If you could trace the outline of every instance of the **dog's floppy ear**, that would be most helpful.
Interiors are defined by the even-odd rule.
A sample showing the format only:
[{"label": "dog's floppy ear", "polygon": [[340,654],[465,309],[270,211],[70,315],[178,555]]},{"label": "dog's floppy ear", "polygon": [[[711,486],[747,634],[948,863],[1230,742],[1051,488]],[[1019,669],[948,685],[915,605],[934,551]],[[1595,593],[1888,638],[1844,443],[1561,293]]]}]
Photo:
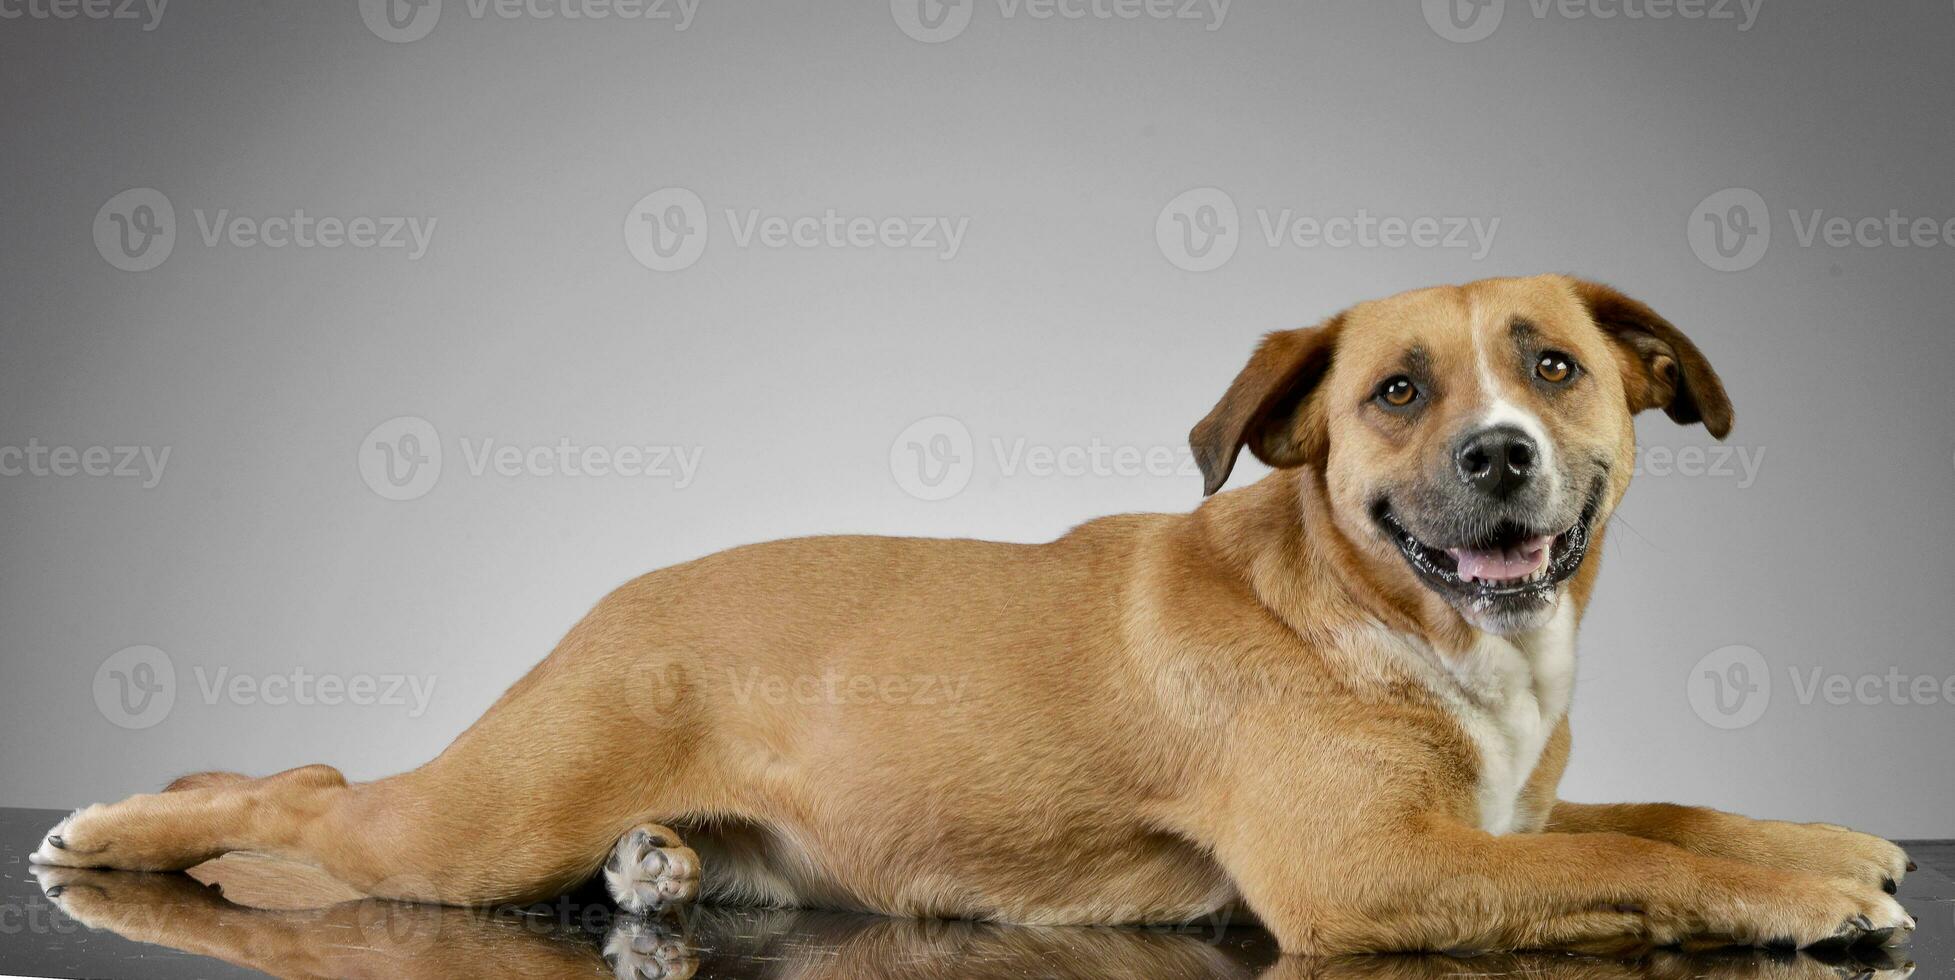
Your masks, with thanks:
[{"label": "dog's floppy ear", "polygon": [[1266,336],[1216,406],[1190,431],[1190,446],[1205,479],[1204,496],[1215,494],[1224,484],[1245,444],[1258,459],[1275,468],[1294,467],[1322,456],[1327,435],[1321,419],[1302,420],[1309,395],[1327,371],[1341,316],[1316,327],[1274,332]]},{"label": "dog's floppy ear", "polygon": [[1575,279],[1574,289],[1599,327],[1616,343],[1616,352],[1632,412],[1661,407],[1678,424],[1702,423],[1712,435],[1721,440],[1729,433],[1733,420],[1733,409],[1721,381],[1703,354],[1682,332],[1648,306],[1604,284]]}]

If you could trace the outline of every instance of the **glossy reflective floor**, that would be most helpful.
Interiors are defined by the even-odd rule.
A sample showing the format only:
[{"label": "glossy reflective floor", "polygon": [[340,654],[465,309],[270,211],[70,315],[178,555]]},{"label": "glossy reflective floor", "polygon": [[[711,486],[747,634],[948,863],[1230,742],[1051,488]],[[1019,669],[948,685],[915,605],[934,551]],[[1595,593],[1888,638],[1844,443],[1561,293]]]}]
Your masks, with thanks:
[{"label": "glossy reflective floor", "polygon": [[377,977],[393,980],[446,977],[807,978],[1121,978],[1302,980],[1524,977],[1539,980],[1732,978],[1955,977],[1955,843],[1910,845],[1922,867],[1904,883],[1900,896],[1922,925],[1911,944],[1890,956],[1819,959],[1804,955],[1662,953],[1628,962],[1546,954],[1475,957],[1374,957],[1322,960],[1278,957],[1266,934],[1218,920],[1158,929],[1019,928],[959,922],[895,920],[817,912],[704,909],[670,921],[648,922],[618,916],[599,893],[582,894],[523,910],[476,911],[345,899],[342,889],[303,869],[255,859],[230,858],[204,866],[193,876],[31,869],[24,859],[61,812],[0,808],[0,975],[71,978]]}]

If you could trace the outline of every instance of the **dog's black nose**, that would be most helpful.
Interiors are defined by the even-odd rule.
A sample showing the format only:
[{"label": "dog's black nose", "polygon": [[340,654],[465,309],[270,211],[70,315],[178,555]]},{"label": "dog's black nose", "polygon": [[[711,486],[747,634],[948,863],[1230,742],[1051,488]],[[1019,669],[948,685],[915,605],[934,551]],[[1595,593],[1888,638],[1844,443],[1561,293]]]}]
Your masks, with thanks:
[{"label": "dog's black nose", "polygon": [[1462,441],[1454,455],[1460,478],[1478,492],[1497,499],[1504,499],[1526,485],[1534,473],[1539,456],[1538,446],[1524,431],[1511,425],[1499,425],[1474,432]]}]

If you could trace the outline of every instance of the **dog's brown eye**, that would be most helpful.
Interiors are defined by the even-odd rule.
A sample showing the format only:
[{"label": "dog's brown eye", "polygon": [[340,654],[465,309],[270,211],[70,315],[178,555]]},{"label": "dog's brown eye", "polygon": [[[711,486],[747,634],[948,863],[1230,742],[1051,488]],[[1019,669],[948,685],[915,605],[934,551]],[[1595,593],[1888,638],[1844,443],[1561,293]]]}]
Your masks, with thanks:
[{"label": "dog's brown eye", "polygon": [[1572,379],[1577,371],[1577,365],[1571,356],[1555,351],[1548,351],[1540,355],[1535,368],[1535,373],[1544,381],[1554,384],[1563,384]]},{"label": "dog's brown eye", "polygon": [[1402,375],[1386,380],[1378,390],[1377,397],[1389,406],[1397,408],[1407,407],[1415,401],[1419,394],[1419,388],[1408,378]]}]

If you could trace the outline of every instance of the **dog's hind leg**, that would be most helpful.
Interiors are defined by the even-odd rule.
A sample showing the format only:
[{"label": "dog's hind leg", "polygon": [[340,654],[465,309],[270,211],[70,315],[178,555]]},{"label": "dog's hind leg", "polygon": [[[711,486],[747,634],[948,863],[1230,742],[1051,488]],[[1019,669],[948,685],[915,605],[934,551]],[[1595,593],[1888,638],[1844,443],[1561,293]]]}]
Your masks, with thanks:
[{"label": "dog's hind leg", "polygon": [[67,867],[98,867],[145,871],[183,870],[233,850],[276,850],[300,823],[327,811],[335,794],[345,792],[347,784],[338,771],[326,766],[307,766],[262,779],[185,777],[162,793],[133,796],[116,804],[91,806],[75,812],[51,830],[31,857],[34,864]]},{"label": "dog's hind leg", "polygon": [[527,785],[511,785],[510,775],[473,764],[472,753],[451,751],[421,770],[370,783],[350,784],[331,766],[309,766],[259,779],[221,780],[78,810],[50,831],[30,860],[39,865],[175,872],[234,851],[256,852],[311,864],[369,896],[458,904],[537,900],[561,893],[589,878],[614,851],[620,859],[620,884],[670,902],[688,899],[697,890],[698,862],[668,829],[650,827],[628,834],[651,811],[639,799],[607,798],[548,774],[567,773],[563,766],[532,768]]},{"label": "dog's hind leg", "polygon": [[[741,815],[726,787],[727,766],[715,760],[700,706],[691,699],[697,665],[649,638],[667,632],[658,617],[659,597],[629,586],[601,602],[547,657],[438,757],[416,770],[373,782],[351,783],[330,766],[308,766],[260,779],[206,773],[178,780],[169,791],[81,809],[51,831],[31,859],[40,864],[153,871],[183,870],[231,851],[258,852],[307,863],[372,896],[467,905],[550,898],[592,877],[631,829],[653,819],[671,824],[699,811]],[[676,835],[665,832],[672,847],[655,848],[667,862],[678,859]],[[684,890],[678,877],[658,888]]]},{"label": "dog's hind leg", "polygon": [[[548,899],[590,878],[615,850],[640,839],[628,833],[648,818],[677,819],[689,810],[674,788],[684,784],[677,751],[637,752],[593,731],[565,737],[531,725],[527,733],[508,731],[519,719],[490,717],[481,722],[434,762],[412,772],[369,783],[351,784],[332,766],[307,766],[264,778],[179,781],[172,790],[79,810],[50,831],[32,858],[34,864],[150,871],[183,870],[232,851],[258,852],[310,864],[370,896],[456,904]],[[648,828],[626,877],[673,901],[687,898],[697,888],[698,863],[669,830]],[[662,770],[675,776],[671,782],[645,778]]]}]

